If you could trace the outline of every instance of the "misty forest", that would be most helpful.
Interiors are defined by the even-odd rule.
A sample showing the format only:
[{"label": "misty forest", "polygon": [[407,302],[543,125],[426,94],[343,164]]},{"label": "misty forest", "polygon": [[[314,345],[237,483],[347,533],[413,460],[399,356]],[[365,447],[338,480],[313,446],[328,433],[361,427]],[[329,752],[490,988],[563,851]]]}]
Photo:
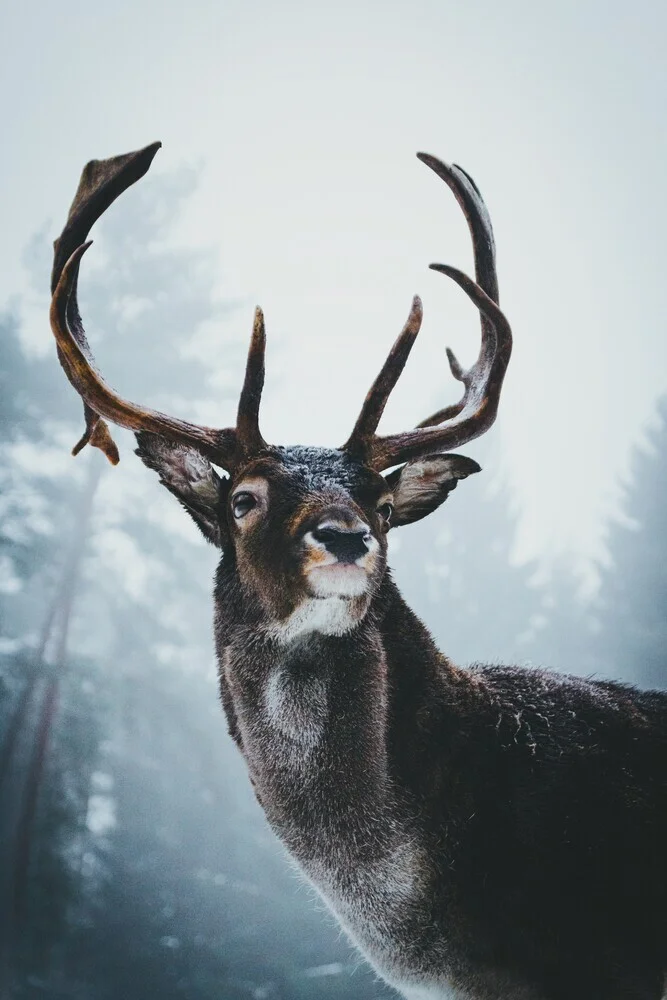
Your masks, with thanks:
[{"label": "misty forest", "polygon": [[[2,363],[0,370],[0,851],[0,996],[22,998],[279,1000],[393,997],[348,944],[322,902],[295,872],[262,816],[226,727],[217,692],[211,628],[211,593],[216,554],[132,452],[132,435],[119,431],[122,461],[116,470],[89,448],[75,462],[69,453],[81,430],[81,404],[60,370],[48,326],[48,279],[53,226],[33,238],[25,251],[31,302],[8,304],[0,316]],[[389,560],[405,597],[453,660],[539,664],[579,675],[613,677],[644,687],[664,687],[667,476],[667,400],[657,401],[652,427],[637,444],[618,517],[606,526],[606,553],[595,569],[596,585],[582,592],[581,579],[566,559],[554,560],[549,569],[513,559],[517,522],[512,489],[502,471],[499,434],[476,450],[486,471],[457,491],[436,516],[396,533]],[[245,343],[220,343],[215,324],[239,303],[216,300],[213,291],[217,262],[212,254],[179,247],[172,234],[174,204],[184,204],[196,180],[179,172],[128,194],[98,229],[96,259],[87,266],[81,306],[101,368],[125,396],[181,413],[214,423],[234,407],[238,386],[230,384],[225,363],[245,352]],[[26,335],[26,315],[43,330],[43,344]]]}]

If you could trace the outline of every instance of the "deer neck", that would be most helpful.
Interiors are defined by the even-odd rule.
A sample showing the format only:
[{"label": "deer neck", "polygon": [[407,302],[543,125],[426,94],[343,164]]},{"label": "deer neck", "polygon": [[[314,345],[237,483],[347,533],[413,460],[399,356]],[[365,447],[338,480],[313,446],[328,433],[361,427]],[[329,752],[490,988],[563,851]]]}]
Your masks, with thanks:
[{"label": "deer neck", "polygon": [[[225,596],[224,580],[218,591],[216,632],[223,702],[232,732],[246,760],[255,790],[271,824],[300,861],[317,854],[325,834],[329,844],[344,836],[348,842],[361,825],[369,829],[369,817],[386,816],[389,830],[399,813],[405,817],[405,800],[411,792],[405,773],[403,748],[414,747],[432,686],[454,669],[436,650],[430,635],[403,600],[388,574],[362,620],[353,628],[340,634],[326,634],[314,629],[282,642],[258,606],[240,602],[237,589]],[[380,846],[367,836],[358,839],[358,851],[377,851]],[[377,836],[385,825],[373,822]]]},{"label": "deer neck", "polygon": [[465,676],[438,653],[427,630],[411,612],[388,575],[362,621],[344,635],[308,634],[286,645],[277,642],[256,608],[242,607],[238,590],[219,588],[216,625],[222,698],[231,732],[246,760],[253,786],[273,830],[355,940],[385,977],[397,984],[404,981],[408,970],[420,967],[420,953],[438,931],[430,902],[438,875],[436,866],[438,827],[431,815],[432,803],[439,803],[444,761],[437,743],[454,721]]}]

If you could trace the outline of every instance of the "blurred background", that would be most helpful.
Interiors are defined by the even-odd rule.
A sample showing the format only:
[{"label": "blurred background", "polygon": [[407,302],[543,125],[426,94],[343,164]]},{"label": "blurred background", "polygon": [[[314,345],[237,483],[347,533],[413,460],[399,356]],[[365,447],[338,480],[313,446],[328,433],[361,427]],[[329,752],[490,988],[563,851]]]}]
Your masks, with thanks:
[{"label": "blurred background", "polygon": [[467,227],[449,190],[413,156],[419,148],[462,164],[479,182],[495,223],[502,304],[514,327],[515,349],[496,427],[465,450],[485,467],[429,519],[391,535],[391,561],[399,586],[452,659],[542,664],[573,673],[664,687],[667,579],[667,342],[663,293],[666,149],[664,40],[667,8],[654,2],[425,0],[323,4],[237,0],[26,3],[0,8],[1,204],[0,307],[0,997],[9,998],[284,1000],[390,997],[293,870],[257,807],[218,702],[211,634],[213,551],[133,452],[132,436],[119,431],[122,463],[112,470],[98,453],[68,454],[82,429],[81,406],[59,367],[47,321],[51,242],[61,230],[84,163],[163,140],[151,173],[123,196],[96,227],[79,283],[82,314],[98,363],[112,385],[139,402],[222,427],[233,422],[254,305],[264,306],[269,341],[262,430],[275,443],[339,444],[346,438],[371,380],[419,291],[426,307],[422,333],[383,422],[384,429],[405,429],[459,395],[443,357],[446,343],[468,364],[479,347],[479,319],[461,292],[425,266],[434,259],[473,268]]}]

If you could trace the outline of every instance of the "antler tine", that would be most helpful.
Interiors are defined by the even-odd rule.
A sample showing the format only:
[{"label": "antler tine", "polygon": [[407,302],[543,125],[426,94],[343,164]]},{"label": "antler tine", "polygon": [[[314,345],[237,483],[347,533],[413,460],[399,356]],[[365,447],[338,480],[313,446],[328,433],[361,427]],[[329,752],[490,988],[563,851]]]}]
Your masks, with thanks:
[{"label": "antler tine", "polygon": [[246,452],[253,453],[268,447],[259,430],[259,411],[265,375],[265,351],[266,339],[263,312],[258,306],[255,311],[252,335],[248,355],[244,383],[239,402],[237,417],[237,432],[239,443]]},{"label": "antler tine", "polygon": [[418,153],[417,158],[431,169],[449,186],[462,209],[470,230],[474,250],[476,281],[491,299],[498,303],[498,285],[495,264],[495,241],[490,216],[477,185],[469,174],[457,164],[448,165],[430,154]]},{"label": "antler tine", "polygon": [[81,258],[90,245],[86,240],[91,227],[119,195],[146,173],[161,143],[156,142],[138,151],[100,161],[92,160],[85,167],[62,234],[54,243],[54,262],[51,280],[52,300],[50,313],[51,325],[58,347],[58,357],[69,380],[83,399],[86,430],[72,451],[75,455],[88,443],[101,449],[114,465],[119,461],[117,448],[102,417],[135,431],[144,430],[196,448],[229,470],[240,459],[236,429],[217,429],[196,425],[126,401],[109,387],[97,370],[80,317],[77,299],[77,284]]},{"label": "antler tine", "polygon": [[421,422],[415,430],[384,437],[373,436],[366,444],[367,462],[378,471],[399,463],[456,447],[484,433],[495,420],[503,378],[511,355],[512,339],[510,325],[498,306],[498,286],[495,265],[495,244],[488,210],[475,183],[465,171],[455,165],[451,166],[427,154],[419,153],[418,157],[439,175],[450,187],[462,208],[472,235],[477,283],[457,269],[446,265],[432,264],[431,268],[450,277],[459,284],[480,311],[482,340],[479,356],[471,368],[464,370],[451,350],[446,349],[452,375],[464,384],[464,394],[460,401],[441,410]]},{"label": "antler tine", "polygon": [[421,298],[414,296],[410,313],[402,331],[393,346],[382,368],[367,395],[350,437],[343,448],[350,453],[363,458],[372,446],[374,435],[391,392],[404,368],[421,326],[423,314]]}]

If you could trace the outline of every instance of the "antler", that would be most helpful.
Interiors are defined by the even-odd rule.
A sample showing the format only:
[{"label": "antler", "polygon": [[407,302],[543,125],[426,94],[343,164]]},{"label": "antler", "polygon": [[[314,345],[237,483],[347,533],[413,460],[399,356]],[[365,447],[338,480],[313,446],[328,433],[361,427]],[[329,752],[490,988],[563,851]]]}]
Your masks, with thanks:
[{"label": "antler", "polygon": [[77,283],[81,258],[91,244],[85,241],[92,226],[117,197],[146,173],[161,143],[157,141],[141,150],[101,161],[93,160],[85,167],[62,234],[54,243],[54,261],[51,282],[52,300],[50,314],[51,325],[58,347],[59,360],[70,381],[83,400],[86,430],[72,451],[75,455],[88,443],[101,449],[114,465],[119,461],[118,451],[103,417],[134,431],[147,431],[195,448],[228,470],[232,470],[240,461],[267,446],[259,433],[258,414],[264,376],[265,333],[261,309],[256,311],[243,388],[240,399],[236,428],[216,429],[187,422],[135,404],[124,399],[107,384],[97,370],[80,317],[77,299]]},{"label": "antler", "polygon": [[378,471],[409,460],[454,448],[484,433],[495,421],[503,379],[511,355],[512,339],[510,325],[498,306],[498,287],[495,266],[495,246],[490,218],[481,194],[471,177],[458,166],[445,164],[433,156],[419,152],[418,157],[446,182],[461,205],[469,226],[473,242],[477,283],[456,268],[441,264],[431,264],[431,268],[450,277],[463,289],[481,313],[482,341],[479,356],[470,369],[464,370],[451,350],[447,347],[447,355],[452,375],[464,384],[464,393],[460,401],[437,412],[421,422],[416,429],[383,437],[377,436],[375,432],[389,396],[403,369],[420,328],[422,312],[420,299],[415,297],[409,318],[366,398],[352,433],[343,448],[362,459]]},{"label": "antler", "polygon": [[[58,345],[58,356],[68,378],[83,400],[86,430],[72,451],[76,455],[87,442],[101,449],[115,465],[119,455],[104,418],[135,431],[146,431],[195,448],[228,470],[268,446],[259,432],[258,415],[264,376],[265,333],[262,312],[257,308],[235,428],[218,429],[193,424],[126,401],[106,383],[96,368],[78,310],[77,289],[80,260],[91,243],[85,241],[93,224],[123,191],[144,176],[161,144],[156,142],[138,151],[101,161],[92,161],[85,167],[64,230],[55,242],[52,280],[51,326]],[[408,460],[455,447],[484,433],[495,420],[503,379],[511,353],[512,338],[509,325],[499,308],[493,233],[488,212],[476,185],[465,171],[421,152],[418,156],[448,184],[464,211],[473,239],[477,283],[452,266],[434,264],[430,267],[456,280],[481,312],[482,342],[479,357],[470,369],[464,370],[450,349],[446,349],[452,374],[465,385],[462,400],[428,417],[414,430],[380,438],[375,432],[390,394],[406,362],[421,325],[422,305],[416,296],[408,320],[366,398],[350,438],[342,447],[379,471]]]}]

